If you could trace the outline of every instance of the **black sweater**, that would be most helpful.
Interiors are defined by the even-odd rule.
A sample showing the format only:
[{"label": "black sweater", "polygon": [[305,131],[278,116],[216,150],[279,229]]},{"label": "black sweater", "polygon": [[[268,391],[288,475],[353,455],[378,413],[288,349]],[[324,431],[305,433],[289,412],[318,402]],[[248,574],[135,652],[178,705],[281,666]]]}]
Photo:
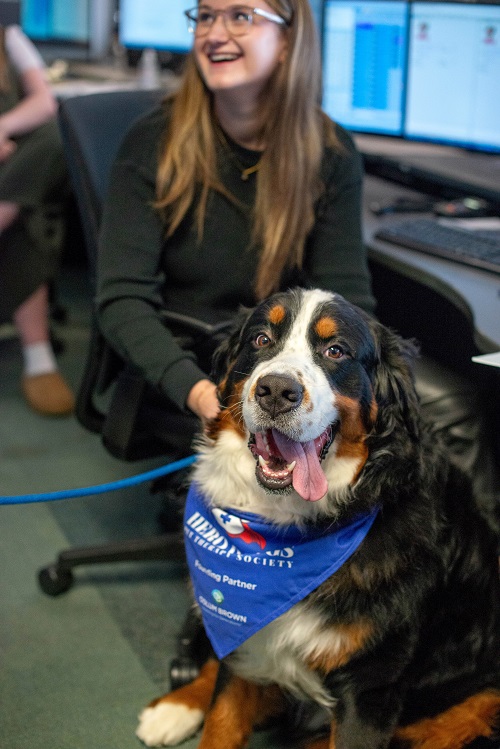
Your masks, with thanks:
[{"label": "black sweater", "polygon": [[[241,178],[242,168],[254,165],[260,156],[231,142],[231,152],[220,147],[220,180],[247,209],[243,210],[218,193],[210,194],[202,242],[198,242],[193,210],[189,213],[173,236],[165,242],[165,229],[158,214],[153,208],[158,150],[165,128],[165,111],[159,108],[135,124],[127,135],[114,164],[103,217],[98,267],[97,310],[100,327],[117,352],[141,370],[146,378],[182,409],[192,385],[205,376],[190,353],[181,349],[161,321],[158,312],[164,306],[204,318],[204,309],[228,319],[241,305],[254,306],[253,284],[258,258],[257,249],[249,249],[251,232],[250,214],[255,197],[255,173],[245,181]],[[321,174],[327,189],[316,206],[316,223],[307,241],[303,271],[283,279],[282,288],[294,285],[314,286],[338,292],[371,313],[374,307],[362,238],[360,213],[362,174],[361,161],[348,134],[338,126],[338,136],[343,148],[342,152],[325,149]]]}]

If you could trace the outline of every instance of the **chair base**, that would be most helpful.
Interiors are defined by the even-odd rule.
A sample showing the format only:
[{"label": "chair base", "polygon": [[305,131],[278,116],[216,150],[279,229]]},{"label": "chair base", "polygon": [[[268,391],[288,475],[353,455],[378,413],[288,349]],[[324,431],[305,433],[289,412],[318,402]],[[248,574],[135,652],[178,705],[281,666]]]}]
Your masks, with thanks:
[{"label": "chair base", "polygon": [[176,533],[166,533],[154,537],[135,539],[125,541],[65,550],[58,555],[56,562],[39,570],[38,579],[41,590],[49,596],[57,596],[69,590],[73,583],[72,569],[78,566],[125,561],[185,561],[185,555],[182,534]]}]

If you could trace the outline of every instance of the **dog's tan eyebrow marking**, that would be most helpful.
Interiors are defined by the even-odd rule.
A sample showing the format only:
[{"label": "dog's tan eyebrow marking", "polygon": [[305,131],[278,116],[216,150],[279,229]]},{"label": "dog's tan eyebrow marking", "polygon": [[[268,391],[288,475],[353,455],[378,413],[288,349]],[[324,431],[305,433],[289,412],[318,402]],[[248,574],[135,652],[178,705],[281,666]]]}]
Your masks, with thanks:
[{"label": "dog's tan eyebrow marking", "polygon": [[337,325],[334,319],[328,316],[323,316],[316,322],[315,327],[315,331],[319,337],[326,340],[333,337],[337,331]]},{"label": "dog's tan eyebrow marking", "polygon": [[269,311],[268,318],[271,323],[277,325],[281,323],[284,319],[286,315],[286,311],[284,306],[280,304],[275,304]]}]

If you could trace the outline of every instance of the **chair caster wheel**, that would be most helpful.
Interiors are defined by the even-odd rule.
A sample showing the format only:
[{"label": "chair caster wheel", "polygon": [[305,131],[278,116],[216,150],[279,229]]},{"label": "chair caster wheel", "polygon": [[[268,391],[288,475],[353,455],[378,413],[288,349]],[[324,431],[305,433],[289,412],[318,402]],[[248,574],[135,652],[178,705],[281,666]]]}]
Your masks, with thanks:
[{"label": "chair caster wheel", "polygon": [[54,564],[41,569],[38,574],[38,580],[41,590],[46,594],[53,597],[66,592],[72,585],[74,579],[71,570],[61,568]]},{"label": "chair caster wheel", "polygon": [[188,657],[179,657],[173,659],[170,666],[170,678],[172,690],[177,689],[193,681],[199,674],[199,667],[195,661]]}]

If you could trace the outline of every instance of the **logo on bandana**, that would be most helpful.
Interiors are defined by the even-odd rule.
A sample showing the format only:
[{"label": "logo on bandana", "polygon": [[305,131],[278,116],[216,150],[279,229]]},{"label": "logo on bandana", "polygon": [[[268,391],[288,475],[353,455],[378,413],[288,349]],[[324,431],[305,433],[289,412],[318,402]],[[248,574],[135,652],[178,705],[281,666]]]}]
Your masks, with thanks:
[{"label": "logo on bandana", "polygon": [[250,544],[255,543],[259,545],[262,550],[266,547],[266,541],[260,534],[252,529],[249,522],[245,522],[238,517],[218,508],[212,510],[214,516],[218,523],[222,526],[229,537],[234,538],[238,538],[245,543]]},{"label": "logo on bandana", "polygon": [[192,484],[188,492],[184,517],[185,546],[195,597],[201,611],[206,632],[218,657],[223,658],[269,623],[283,614],[314,590],[337,570],[354,553],[369,531],[377,514],[377,509],[366,515],[358,517],[348,525],[329,527],[327,531],[314,528],[304,529],[293,526],[282,528],[270,524],[262,517],[249,513],[228,512],[219,508],[212,508],[196,484]]},{"label": "logo on bandana", "polygon": [[217,589],[212,590],[212,597],[217,603],[221,603],[224,601],[224,597],[221,591]]}]

